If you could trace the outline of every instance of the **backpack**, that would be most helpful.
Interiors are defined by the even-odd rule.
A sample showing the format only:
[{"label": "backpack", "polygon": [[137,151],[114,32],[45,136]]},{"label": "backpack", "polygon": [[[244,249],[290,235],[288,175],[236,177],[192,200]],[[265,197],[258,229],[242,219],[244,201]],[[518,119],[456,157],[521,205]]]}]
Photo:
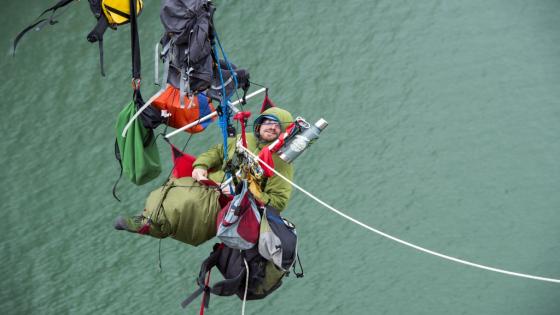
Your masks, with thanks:
[{"label": "backpack", "polygon": [[297,236],[294,225],[279,215],[278,211],[270,206],[266,206],[263,212],[260,228],[258,247],[259,254],[267,260],[272,262],[278,268],[283,271],[287,271],[291,268],[297,257]]},{"label": "backpack", "polygon": [[213,56],[212,52],[213,32],[213,24],[212,19],[215,8],[209,0],[163,0],[161,5],[160,18],[165,31],[160,42],[163,48],[160,55],[164,63],[164,72],[161,85],[163,87],[168,83],[179,89],[181,94],[181,107],[184,107],[184,96],[195,94],[210,87],[213,74]]},{"label": "backpack", "polygon": [[[297,254],[297,236],[294,225],[279,216],[276,210],[268,206],[264,209],[263,220],[268,220],[271,226],[274,225],[274,234],[278,229],[284,229],[277,234],[279,240],[276,244],[278,250],[282,255],[281,267],[277,266],[273,260],[266,259],[261,253],[260,244],[246,250],[233,249],[223,243],[215,244],[209,257],[203,261],[197,281],[199,289],[187,297],[181,304],[183,309],[204,292],[203,301],[204,307],[208,309],[209,293],[221,296],[237,295],[241,300],[255,300],[264,298],[276,290],[281,286],[283,277],[288,276],[290,268],[293,268],[296,277],[303,277],[303,271],[300,264],[301,273],[296,272],[295,267],[296,260],[300,260]],[[210,286],[210,272],[213,267],[217,267],[224,279]],[[244,286],[247,281],[249,286]]]}]

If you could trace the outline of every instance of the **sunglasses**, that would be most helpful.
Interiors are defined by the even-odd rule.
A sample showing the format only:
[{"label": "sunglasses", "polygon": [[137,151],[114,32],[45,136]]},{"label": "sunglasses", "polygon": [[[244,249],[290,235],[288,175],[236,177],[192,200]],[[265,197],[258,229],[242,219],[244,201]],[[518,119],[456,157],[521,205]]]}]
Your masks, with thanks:
[{"label": "sunglasses", "polygon": [[272,120],[265,120],[260,124],[263,125],[275,125],[279,126],[280,124],[279,122]]}]

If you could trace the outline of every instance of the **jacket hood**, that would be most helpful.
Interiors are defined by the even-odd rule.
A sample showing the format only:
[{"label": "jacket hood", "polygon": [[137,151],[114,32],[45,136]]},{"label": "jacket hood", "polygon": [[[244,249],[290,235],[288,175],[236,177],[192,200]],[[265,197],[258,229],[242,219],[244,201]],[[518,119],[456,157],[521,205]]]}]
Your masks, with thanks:
[{"label": "jacket hood", "polygon": [[271,107],[263,112],[255,119],[254,124],[254,135],[259,136],[257,130],[263,120],[267,118],[276,120],[280,123],[281,131],[284,132],[289,124],[293,122],[293,118],[290,112],[287,111],[278,107]]}]

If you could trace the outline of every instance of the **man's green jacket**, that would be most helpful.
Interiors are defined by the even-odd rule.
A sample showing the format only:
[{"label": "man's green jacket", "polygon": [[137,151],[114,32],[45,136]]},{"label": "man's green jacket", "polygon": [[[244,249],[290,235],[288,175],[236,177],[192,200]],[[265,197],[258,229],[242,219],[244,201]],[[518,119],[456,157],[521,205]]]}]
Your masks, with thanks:
[{"label": "man's green jacket", "polygon": [[[219,193],[214,189],[199,183],[191,177],[184,177],[179,179],[171,178],[167,184],[153,191],[148,198],[143,215],[144,219],[150,218],[153,222],[149,232],[151,236],[162,238],[170,236],[180,241],[196,246],[203,243],[216,235],[216,221],[217,215],[221,208],[218,201]],[[286,208],[292,189],[291,185],[275,174],[261,183],[262,191],[256,198],[263,203],[272,206],[280,211]],[[216,182],[224,182],[224,155],[222,144],[213,147],[198,157],[193,166],[209,170],[209,178]],[[293,121],[290,113],[277,107],[273,107],[263,112],[256,120],[273,118],[281,123],[281,129],[283,133],[287,125]],[[291,181],[293,177],[293,166],[280,159],[276,153],[272,155],[276,170]],[[259,142],[253,133],[247,133],[247,148],[257,155],[268,143]],[[233,159],[236,146],[236,138],[229,138],[228,143],[228,160]]]},{"label": "man's green jacket", "polygon": [[[292,186],[287,182],[278,176],[275,175],[265,180],[263,191],[259,199],[260,202],[267,204],[281,211],[285,209],[291,196]],[[224,164],[224,156],[223,145],[220,144],[213,147],[206,152],[198,156],[192,167],[203,168],[209,170],[209,179],[219,183],[225,181]],[[277,154],[273,153],[274,169],[287,178],[293,180],[293,166],[280,159]],[[247,143],[247,148],[252,152],[257,155],[263,147],[270,144],[257,141],[253,133],[246,133]],[[228,138],[228,160],[232,159],[235,153],[236,143],[238,138]]]}]

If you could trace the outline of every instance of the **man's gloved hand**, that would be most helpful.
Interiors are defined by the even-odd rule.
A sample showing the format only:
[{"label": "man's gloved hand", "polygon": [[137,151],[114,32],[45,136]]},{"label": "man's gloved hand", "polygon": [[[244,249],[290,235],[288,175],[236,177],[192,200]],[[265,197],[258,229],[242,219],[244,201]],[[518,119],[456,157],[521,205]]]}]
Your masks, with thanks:
[{"label": "man's gloved hand", "polygon": [[249,190],[253,195],[255,198],[261,202],[265,202],[262,199],[262,191],[260,186],[260,182],[254,177],[251,175],[249,175],[248,178],[248,186]]},{"label": "man's gloved hand", "polygon": [[207,175],[208,177],[208,172],[207,170],[203,168],[197,167],[198,168],[194,168],[192,172],[192,178],[198,181],[204,180],[208,180]]}]

